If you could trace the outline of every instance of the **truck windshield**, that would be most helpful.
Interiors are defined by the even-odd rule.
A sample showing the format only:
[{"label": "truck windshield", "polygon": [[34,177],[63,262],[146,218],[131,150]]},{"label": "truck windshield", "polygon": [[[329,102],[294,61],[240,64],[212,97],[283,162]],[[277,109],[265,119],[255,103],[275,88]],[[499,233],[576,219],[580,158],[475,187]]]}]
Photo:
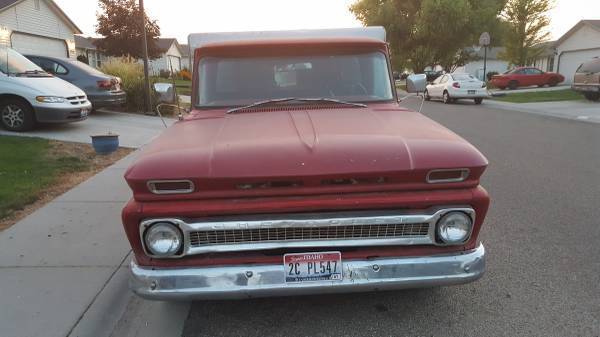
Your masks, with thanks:
[{"label": "truck windshield", "polygon": [[381,52],[360,54],[298,56],[229,58],[205,57],[199,61],[199,92],[197,105],[201,107],[228,106],[239,106],[270,99],[294,97],[295,98],[330,98],[353,102],[363,102],[386,101],[393,99],[393,96],[386,58]]},{"label": "truck windshield", "polygon": [[43,70],[28,59],[22,55],[10,48],[0,47],[0,72],[1,72],[10,76],[13,75],[25,75],[30,74],[35,75],[46,74]]}]

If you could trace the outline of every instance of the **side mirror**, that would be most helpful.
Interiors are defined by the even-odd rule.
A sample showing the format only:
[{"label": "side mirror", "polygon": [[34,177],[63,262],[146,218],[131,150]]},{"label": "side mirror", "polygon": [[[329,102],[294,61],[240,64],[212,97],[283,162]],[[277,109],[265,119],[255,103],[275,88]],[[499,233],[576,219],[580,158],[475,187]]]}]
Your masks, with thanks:
[{"label": "side mirror", "polygon": [[407,77],[406,82],[407,92],[410,93],[416,93],[423,92],[426,90],[427,82],[427,76],[424,74],[412,74]]},{"label": "side mirror", "polygon": [[172,103],[176,102],[175,91],[172,83],[154,83],[153,87],[155,92],[157,93],[159,97],[159,101],[162,103]]}]

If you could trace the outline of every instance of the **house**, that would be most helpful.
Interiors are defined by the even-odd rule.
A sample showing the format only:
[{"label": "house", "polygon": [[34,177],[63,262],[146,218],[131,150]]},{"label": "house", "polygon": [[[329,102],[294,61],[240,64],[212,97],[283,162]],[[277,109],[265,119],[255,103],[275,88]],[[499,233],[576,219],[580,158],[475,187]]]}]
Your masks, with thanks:
[{"label": "house", "polygon": [[568,84],[572,83],[575,72],[582,63],[596,57],[600,57],[600,20],[582,20],[557,40],[554,46],[556,55],[554,62],[554,67],[555,71],[565,76],[565,83]]},{"label": "house", "polygon": [[76,58],[74,35],[83,33],[53,0],[0,0],[0,45],[9,46],[21,53],[61,57]]},{"label": "house", "polygon": [[95,68],[100,68],[104,62],[106,62],[109,58],[100,50],[98,48],[95,43],[98,39],[95,38],[85,37],[79,35],[75,35],[75,44],[77,57],[84,56],[88,61],[89,65]]},{"label": "house", "polygon": [[149,72],[154,75],[159,75],[161,71],[165,72],[170,72],[172,67],[173,72],[177,72],[182,69],[182,65],[186,66],[182,63],[183,51],[177,40],[174,38],[159,38],[156,42],[157,46],[161,52],[161,55],[155,59],[149,61]]},{"label": "house", "polygon": [[543,71],[548,72],[553,72],[554,70],[555,58],[556,54],[556,50],[555,46],[557,41],[551,41],[545,42],[540,44],[541,54],[531,63],[527,65],[530,66],[535,67]]},{"label": "house", "polygon": [[[484,80],[484,64],[485,50],[482,48],[478,50],[471,48],[467,48],[467,52],[474,54],[474,59],[463,66],[459,67],[454,71],[457,73],[468,73],[481,80]],[[492,72],[503,73],[510,69],[509,62],[502,60],[497,56],[505,49],[502,47],[492,47],[487,50],[486,72],[488,73]]]},{"label": "house", "polygon": [[181,44],[182,57],[181,60],[182,68],[186,68],[191,71],[193,68],[192,62],[194,57],[190,58],[190,52],[189,45],[187,44]]}]

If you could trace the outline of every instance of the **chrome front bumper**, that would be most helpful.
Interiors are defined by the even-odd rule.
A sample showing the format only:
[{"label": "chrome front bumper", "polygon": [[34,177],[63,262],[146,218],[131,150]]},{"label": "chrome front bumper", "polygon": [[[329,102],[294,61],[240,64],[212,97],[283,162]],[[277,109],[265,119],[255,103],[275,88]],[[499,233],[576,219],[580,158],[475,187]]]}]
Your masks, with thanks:
[{"label": "chrome front bumper", "polygon": [[339,281],[296,283],[288,284],[284,282],[284,269],[283,264],[221,266],[215,267],[181,268],[150,268],[138,266],[135,262],[131,262],[131,271],[130,286],[134,293],[144,298],[156,300],[178,300],[237,299],[259,297],[328,293],[371,291],[429,287],[468,283],[476,280],[482,276],[485,270],[485,250],[481,243],[475,250],[443,255],[416,257],[381,258],[362,260],[343,260],[343,280]]}]

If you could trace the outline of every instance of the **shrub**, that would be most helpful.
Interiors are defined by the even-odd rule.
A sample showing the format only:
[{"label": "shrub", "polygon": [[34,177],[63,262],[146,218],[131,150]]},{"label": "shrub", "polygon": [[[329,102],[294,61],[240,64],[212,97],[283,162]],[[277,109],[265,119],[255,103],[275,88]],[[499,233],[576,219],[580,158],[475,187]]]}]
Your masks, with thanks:
[{"label": "shrub", "polygon": [[[132,112],[144,112],[144,95],[145,85],[144,80],[143,65],[132,59],[124,58],[119,59],[113,59],[103,64],[101,68],[103,72],[120,78],[122,82],[121,87],[126,92],[127,96],[126,110]],[[154,113],[155,106],[158,104],[158,95],[151,89],[151,104]],[[150,77],[150,85],[152,86],[156,80]]]},{"label": "shrub", "polygon": [[179,77],[184,80],[188,80],[188,81],[192,79],[192,76],[190,72],[186,67],[179,72]]},{"label": "shrub", "polygon": [[87,56],[83,55],[78,55],[77,58],[77,60],[86,64],[89,64],[89,60],[88,60]]},{"label": "shrub", "polygon": [[499,73],[495,71],[491,71],[486,74],[487,81],[490,81],[492,77],[492,76],[500,74]]},{"label": "shrub", "polygon": [[171,74],[172,73],[168,70],[162,69],[159,72],[159,77],[167,79],[170,78]]}]

